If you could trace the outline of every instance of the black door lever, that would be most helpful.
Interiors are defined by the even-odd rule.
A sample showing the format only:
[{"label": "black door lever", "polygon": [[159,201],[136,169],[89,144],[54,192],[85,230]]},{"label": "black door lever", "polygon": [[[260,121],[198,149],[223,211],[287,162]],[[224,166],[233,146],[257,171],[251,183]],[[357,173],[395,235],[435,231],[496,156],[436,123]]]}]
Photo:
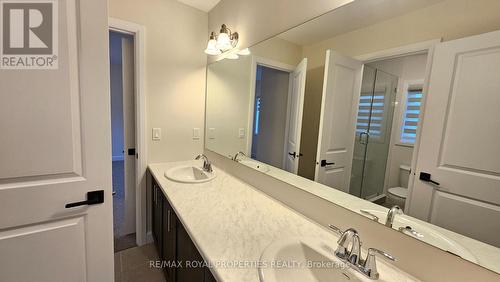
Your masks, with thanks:
[{"label": "black door lever", "polygon": [[70,208],[85,205],[92,205],[104,203],[104,190],[96,190],[98,191],[93,191],[87,192],[87,200],[85,201],[76,202],[70,203],[65,205],[65,208]]},{"label": "black door lever", "polygon": [[295,152],[291,153],[293,152],[288,152],[288,154],[294,158],[297,158],[303,156],[303,155],[302,153],[298,153],[298,154]]},{"label": "black door lever", "polygon": [[321,160],[321,167],[324,167],[328,165],[335,165],[335,163],[333,162],[328,162],[325,160]]},{"label": "black door lever", "polygon": [[430,173],[422,172],[421,171],[419,178],[422,181],[432,183],[438,186],[440,185],[440,183],[435,181],[431,179],[431,175]]}]

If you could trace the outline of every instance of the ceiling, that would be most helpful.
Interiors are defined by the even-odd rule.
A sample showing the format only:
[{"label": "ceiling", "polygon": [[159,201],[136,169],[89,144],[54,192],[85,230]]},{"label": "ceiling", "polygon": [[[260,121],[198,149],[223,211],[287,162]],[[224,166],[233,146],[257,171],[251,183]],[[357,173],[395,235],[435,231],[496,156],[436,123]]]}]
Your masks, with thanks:
[{"label": "ceiling", "polygon": [[185,4],[195,8],[201,10],[205,12],[208,12],[220,2],[222,0],[176,0],[178,1]]},{"label": "ceiling", "polygon": [[284,39],[302,46],[316,43],[332,37],[371,25],[383,21],[435,4],[445,0],[357,0],[353,2],[290,30],[277,36]]}]

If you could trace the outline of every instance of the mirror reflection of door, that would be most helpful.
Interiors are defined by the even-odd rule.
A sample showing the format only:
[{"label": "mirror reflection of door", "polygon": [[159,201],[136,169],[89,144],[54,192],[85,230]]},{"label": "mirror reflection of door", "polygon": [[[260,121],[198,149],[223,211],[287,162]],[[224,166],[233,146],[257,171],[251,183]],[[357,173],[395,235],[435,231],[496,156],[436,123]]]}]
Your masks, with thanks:
[{"label": "mirror reflection of door", "polygon": [[256,71],[254,113],[252,140],[251,157],[262,162],[276,167],[281,168],[293,173],[297,173],[300,144],[300,138],[302,122],[302,111],[304,98],[305,76],[307,61],[305,58],[296,68],[287,70],[282,67],[273,67],[269,64],[257,64]]},{"label": "mirror reflection of door", "polygon": [[351,172],[352,150],[354,139],[354,116],[356,111],[357,101],[356,97],[359,97],[362,71],[362,63],[356,60],[340,54],[329,49],[326,56],[325,79],[323,89],[323,94],[320,119],[315,180],[316,181],[345,192],[349,191],[349,177]]}]

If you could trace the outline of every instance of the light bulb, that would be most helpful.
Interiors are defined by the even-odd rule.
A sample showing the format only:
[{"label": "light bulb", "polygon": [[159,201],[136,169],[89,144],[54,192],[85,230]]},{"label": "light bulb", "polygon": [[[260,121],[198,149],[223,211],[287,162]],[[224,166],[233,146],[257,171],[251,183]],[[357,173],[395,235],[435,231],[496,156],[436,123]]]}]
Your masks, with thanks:
[{"label": "light bulb", "polygon": [[226,51],[232,48],[231,41],[228,34],[226,33],[220,33],[217,37],[217,41],[216,46],[217,48],[223,51]]},{"label": "light bulb", "polygon": [[216,47],[217,43],[215,39],[210,39],[208,42],[207,47],[204,51],[206,54],[211,55],[220,55],[222,52]]}]

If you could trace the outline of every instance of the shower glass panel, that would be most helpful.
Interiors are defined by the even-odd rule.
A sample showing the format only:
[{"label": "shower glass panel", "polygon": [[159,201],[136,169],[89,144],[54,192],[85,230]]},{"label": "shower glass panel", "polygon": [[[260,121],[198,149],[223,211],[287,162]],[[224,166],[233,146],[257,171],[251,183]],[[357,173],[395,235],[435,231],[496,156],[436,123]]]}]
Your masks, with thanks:
[{"label": "shower glass panel", "polygon": [[398,78],[395,76],[369,66],[365,66],[363,76],[356,128],[356,134],[353,158],[353,163],[350,186],[350,193],[356,196],[366,199],[371,199],[382,194],[384,190],[384,185],[391,135],[396,90]]}]

